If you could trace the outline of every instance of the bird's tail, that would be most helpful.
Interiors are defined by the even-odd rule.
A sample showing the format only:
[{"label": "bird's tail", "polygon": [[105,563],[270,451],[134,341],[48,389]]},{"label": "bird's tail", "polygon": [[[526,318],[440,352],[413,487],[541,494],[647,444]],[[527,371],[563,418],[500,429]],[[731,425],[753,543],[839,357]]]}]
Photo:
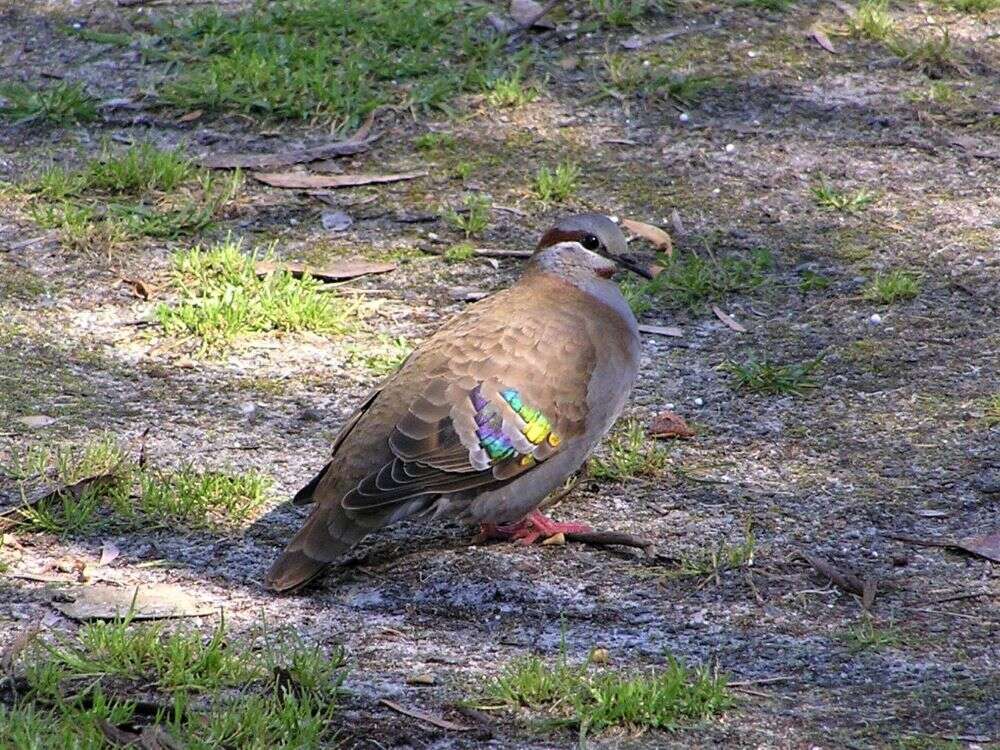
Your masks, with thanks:
[{"label": "bird's tail", "polygon": [[370,531],[352,521],[338,503],[332,507],[321,505],[317,506],[303,526],[290,542],[284,551],[274,562],[265,575],[265,584],[269,589],[280,592],[299,588],[320,575],[330,563],[343,555],[362,539]]}]

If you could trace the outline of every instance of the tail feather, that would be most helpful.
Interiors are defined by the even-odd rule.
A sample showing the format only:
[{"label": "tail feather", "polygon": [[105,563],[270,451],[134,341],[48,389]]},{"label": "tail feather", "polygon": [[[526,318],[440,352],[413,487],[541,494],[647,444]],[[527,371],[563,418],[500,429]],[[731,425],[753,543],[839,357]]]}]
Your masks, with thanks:
[{"label": "tail feather", "polygon": [[367,534],[368,530],[351,521],[339,504],[333,508],[318,505],[304,525],[289,543],[285,550],[274,562],[265,575],[265,584],[269,589],[280,592],[293,590],[306,584],[322,574],[329,564],[347,552]]}]

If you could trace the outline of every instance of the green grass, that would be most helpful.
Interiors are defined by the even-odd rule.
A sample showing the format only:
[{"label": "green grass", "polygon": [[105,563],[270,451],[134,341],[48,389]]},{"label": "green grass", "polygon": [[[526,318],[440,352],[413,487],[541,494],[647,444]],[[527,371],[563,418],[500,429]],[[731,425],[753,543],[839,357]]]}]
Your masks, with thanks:
[{"label": "green grass", "polygon": [[[35,640],[21,656],[18,671],[24,687],[15,694],[12,705],[0,706],[0,746],[42,750],[46,748],[107,748],[101,727],[102,720],[128,731],[155,724],[181,746],[196,750],[220,747],[260,748],[285,747],[314,747],[332,739],[332,721],[339,689],[344,677],[342,651],[328,655],[288,632],[272,633],[263,628],[253,646],[232,641],[222,620],[209,635],[191,626],[169,630],[161,624],[137,625],[129,619],[83,625],[74,636],[56,636],[54,641]],[[139,710],[135,700],[141,699],[157,708]]]},{"label": "green grass", "polygon": [[940,35],[918,34],[911,38],[900,35],[893,36],[886,41],[886,45],[890,51],[902,60],[905,65],[918,70],[931,77],[940,77],[951,71],[960,70],[957,52],[952,43],[948,28],[944,27]]},{"label": "green grass", "polygon": [[112,438],[104,437],[80,447],[37,445],[21,455],[15,455],[3,471],[20,483],[23,493],[38,486],[42,477],[54,487],[68,487],[88,477],[108,475],[107,480],[89,485],[79,496],[64,491],[52,499],[21,510],[14,522],[29,529],[65,536],[77,536],[110,529],[129,530],[164,525],[173,528],[224,528],[243,523],[264,504],[270,482],[255,472],[237,475],[219,471],[200,471],[189,465],[169,470],[137,465]]},{"label": "green grass", "polygon": [[589,461],[589,474],[599,480],[617,481],[635,477],[653,477],[661,474],[667,463],[668,451],[659,442],[647,436],[642,423],[637,420],[628,420],[612,434],[601,451]]},{"label": "green grass", "polygon": [[445,108],[461,92],[480,90],[492,71],[501,72],[510,65],[503,53],[505,37],[488,34],[484,20],[485,9],[470,9],[458,0],[302,0],[259,4],[244,13],[231,15],[215,10],[201,11],[159,29],[167,48],[183,64],[177,77],[161,86],[162,99],[180,108],[239,112],[271,118],[332,121],[336,126],[355,127],[379,105],[401,106],[414,111]]},{"label": "green grass", "polygon": [[454,136],[448,133],[428,132],[420,135],[413,139],[413,146],[418,150],[427,152],[446,151],[454,148],[457,142]]},{"label": "green grass", "polygon": [[820,291],[828,288],[831,284],[830,279],[822,275],[806,269],[803,273],[798,285],[799,291],[803,293],[807,293],[813,291]]},{"label": "green grass", "polygon": [[852,193],[839,191],[829,185],[823,177],[819,182],[810,189],[815,202],[819,207],[846,213],[854,213],[870,206],[876,199],[876,195],[865,188]]},{"label": "green grass", "polygon": [[564,653],[553,666],[536,656],[525,657],[510,664],[486,688],[486,698],[493,705],[503,706],[513,710],[524,708],[543,715],[548,723],[579,728],[581,735],[589,731],[598,732],[610,727],[623,727],[633,730],[649,728],[673,730],[720,715],[734,703],[724,677],[704,667],[690,669],[671,657],[663,668],[624,674],[608,668],[596,669],[585,663],[570,666]]},{"label": "green grass", "polygon": [[474,257],[475,253],[475,248],[473,244],[469,242],[462,242],[451,246],[446,250],[443,256],[444,260],[450,264],[464,263]]},{"label": "green grass", "polygon": [[578,186],[577,182],[581,174],[579,167],[572,162],[564,161],[551,170],[545,166],[540,167],[536,174],[534,184],[534,193],[543,204],[561,203],[576,195]]},{"label": "green grass", "polygon": [[885,305],[914,298],[920,293],[921,281],[919,275],[903,270],[897,269],[884,273],[877,273],[865,288],[862,295],[866,300]]},{"label": "green grass", "polygon": [[878,41],[885,41],[891,38],[896,32],[896,24],[889,10],[889,0],[862,0],[858,4],[855,15],[849,20],[848,25],[849,30],[853,36]]},{"label": "green grass", "polygon": [[787,10],[794,4],[794,0],[740,0],[739,5],[746,5],[761,10],[777,12],[783,12]]},{"label": "green grass", "polygon": [[90,122],[97,118],[96,100],[88,94],[81,84],[60,82],[47,88],[32,89],[22,84],[14,83],[0,84],[0,100],[5,100],[5,104],[0,105],[0,119],[8,119],[17,122],[34,119],[44,120],[57,125],[69,125]]},{"label": "green grass", "polygon": [[967,13],[987,13],[995,10],[1000,9],[1000,0],[945,0],[944,5],[960,12]]},{"label": "green grass", "polygon": [[855,653],[863,651],[877,651],[898,646],[902,641],[902,636],[898,629],[891,624],[885,627],[877,627],[870,616],[864,616],[858,623],[852,626],[843,634],[842,638],[849,651]]},{"label": "green grass", "polygon": [[798,363],[782,365],[766,359],[760,360],[752,357],[742,363],[727,361],[719,368],[730,375],[734,389],[769,395],[791,395],[802,396],[807,391],[819,387],[812,375],[819,364],[819,359]]},{"label": "green grass", "polygon": [[486,92],[485,100],[491,106],[497,108],[511,108],[523,106],[537,99],[539,93],[537,89],[524,83],[521,72],[517,71],[509,75],[500,77],[488,82],[485,86]]},{"label": "green grass", "polygon": [[479,194],[475,195],[468,195],[462,200],[466,210],[462,213],[448,208],[442,213],[447,222],[464,233],[467,238],[479,235],[488,228],[490,221],[490,214],[492,206],[492,201],[489,196]]},{"label": "green grass", "polygon": [[719,301],[734,293],[750,291],[764,283],[767,272],[773,268],[773,258],[766,248],[758,248],[751,252],[748,258],[718,258],[709,250],[706,258],[695,254],[683,255],[676,253],[672,257],[659,259],[662,271],[656,278],[627,291],[633,303],[641,308],[655,300],[661,300],[675,306],[696,309],[709,302]]},{"label": "green grass", "polygon": [[206,249],[199,247],[175,253],[172,259],[172,285],[179,299],[172,303],[161,303],[156,309],[157,318],[167,335],[192,336],[201,341],[201,353],[225,350],[238,337],[256,333],[309,331],[319,333],[341,334],[352,330],[356,309],[346,301],[320,290],[321,284],[307,275],[298,280],[285,271],[277,271],[260,278],[255,272],[256,254],[243,253],[241,242],[230,238],[217,245]]},{"label": "green grass", "polygon": [[160,150],[147,142],[116,153],[106,144],[101,155],[75,170],[58,167],[49,168],[36,179],[21,186],[33,197],[28,212],[40,227],[59,230],[64,244],[75,250],[109,249],[127,240],[142,236],[171,239],[201,231],[211,225],[220,210],[236,196],[242,186],[242,175],[237,171],[222,177],[198,168],[179,150]]},{"label": "green grass", "polygon": [[987,397],[984,401],[984,422],[989,427],[1000,425],[1000,393]]},{"label": "green grass", "polygon": [[602,85],[603,94],[618,98],[629,98],[639,95],[649,97],[657,94],[671,98],[683,104],[690,105],[708,88],[715,82],[715,78],[695,75],[681,75],[664,66],[645,65],[642,60],[632,55],[621,53],[613,53],[603,56],[604,81]]},{"label": "green grass", "polygon": [[757,548],[756,538],[751,525],[747,525],[743,541],[737,544],[722,542],[717,546],[707,551],[697,555],[688,555],[683,557],[677,575],[699,577],[716,576],[725,571],[739,569],[753,564]]},{"label": "green grass", "polygon": [[590,0],[590,6],[593,13],[606,25],[619,28],[626,27],[632,27],[638,24],[646,15],[655,10],[659,10],[660,3],[649,0]]},{"label": "green grass", "polygon": [[390,336],[380,333],[376,344],[364,346],[360,345],[352,346],[349,350],[349,361],[351,365],[361,366],[376,375],[382,376],[387,375],[397,370],[414,349],[412,343],[404,336]]}]

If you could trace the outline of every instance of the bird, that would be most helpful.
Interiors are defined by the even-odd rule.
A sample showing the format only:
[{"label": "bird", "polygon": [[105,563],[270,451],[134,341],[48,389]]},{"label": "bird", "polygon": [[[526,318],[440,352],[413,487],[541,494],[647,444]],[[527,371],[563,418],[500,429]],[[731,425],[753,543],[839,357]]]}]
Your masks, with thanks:
[{"label": "bird", "polygon": [[314,504],[310,515],[266,573],[265,587],[277,592],[296,590],[312,580],[370,533],[410,518],[451,518],[480,527],[483,536],[500,536],[526,543],[561,532],[588,531],[585,525],[552,521],[537,509],[542,500],[579,469],[622,412],[639,371],[640,339],[636,318],[613,278],[620,266],[647,278],[651,275],[628,254],[627,242],[619,226],[608,216],[591,213],[564,217],[544,233],[516,283],[471,305],[445,323],[365,398],[334,439],[330,462],[292,498],[295,505]]}]

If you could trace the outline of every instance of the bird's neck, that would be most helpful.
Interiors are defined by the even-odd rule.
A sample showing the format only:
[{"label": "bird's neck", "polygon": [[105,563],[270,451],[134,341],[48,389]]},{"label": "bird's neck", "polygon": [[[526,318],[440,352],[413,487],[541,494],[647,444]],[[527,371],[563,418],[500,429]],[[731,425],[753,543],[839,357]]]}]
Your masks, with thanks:
[{"label": "bird's neck", "polygon": [[558,305],[560,298],[568,298],[570,289],[583,293],[584,299],[610,309],[634,335],[638,336],[637,320],[615,281],[597,276],[592,269],[562,269],[560,273],[550,269],[536,268],[528,270],[521,282],[542,287],[553,303]]}]

